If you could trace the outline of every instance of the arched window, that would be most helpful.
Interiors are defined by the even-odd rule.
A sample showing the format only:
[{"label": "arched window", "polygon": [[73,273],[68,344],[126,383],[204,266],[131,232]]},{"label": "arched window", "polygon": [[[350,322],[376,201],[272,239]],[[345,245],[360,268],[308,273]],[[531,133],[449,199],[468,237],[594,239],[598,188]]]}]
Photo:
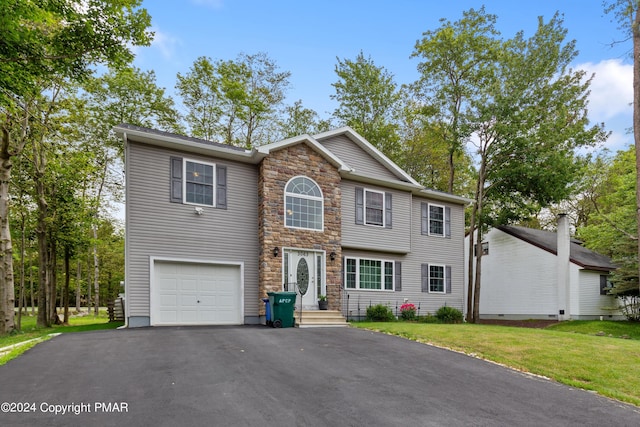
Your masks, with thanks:
[{"label": "arched window", "polygon": [[323,230],[323,200],[322,193],[318,185],[312,179],[302,176],[298,176],[291,179],[287,184],[285,188],[285,205],[286,209],[285,220],[285,225],[288,227],[318,230]]}]

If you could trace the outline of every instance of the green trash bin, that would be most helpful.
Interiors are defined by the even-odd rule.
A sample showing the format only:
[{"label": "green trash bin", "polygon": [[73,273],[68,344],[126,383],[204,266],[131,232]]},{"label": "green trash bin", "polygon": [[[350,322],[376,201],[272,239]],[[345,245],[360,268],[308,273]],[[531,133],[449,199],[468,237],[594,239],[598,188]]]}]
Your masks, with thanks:
[{"label": "green trash bin", "polygon": [[272,323],[272,326],[276,328],[281,328],[292,327],[295,325],[294,310],[296,299],[296,292],[268,292],[269,302],[271,311],[270,311]]}]

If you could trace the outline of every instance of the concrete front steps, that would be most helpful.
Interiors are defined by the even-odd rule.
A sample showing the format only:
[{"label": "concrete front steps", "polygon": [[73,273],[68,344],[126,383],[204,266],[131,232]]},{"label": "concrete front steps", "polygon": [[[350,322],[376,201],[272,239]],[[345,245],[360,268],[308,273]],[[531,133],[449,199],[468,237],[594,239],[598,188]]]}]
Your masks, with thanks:
[{"label": "concrete front steps", "polygon": [[295,316],[296,326],[301,328],[322,327],[347,327],[348,324],[340,311],[334,310],[302,310],[302,318],[300,322],[300,313],[296,311]]}]

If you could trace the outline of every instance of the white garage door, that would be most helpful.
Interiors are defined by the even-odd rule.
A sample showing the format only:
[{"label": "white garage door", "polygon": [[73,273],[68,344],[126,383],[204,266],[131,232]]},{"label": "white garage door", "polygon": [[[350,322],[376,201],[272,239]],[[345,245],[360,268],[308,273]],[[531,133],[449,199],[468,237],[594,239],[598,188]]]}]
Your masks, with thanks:
[{"label": "white garage door", "polygon": [[155,261],[151,293],[151,325],[213,325],[242,324],[241,297],[241,276],[240,265],[219,265],[175,262]]}]

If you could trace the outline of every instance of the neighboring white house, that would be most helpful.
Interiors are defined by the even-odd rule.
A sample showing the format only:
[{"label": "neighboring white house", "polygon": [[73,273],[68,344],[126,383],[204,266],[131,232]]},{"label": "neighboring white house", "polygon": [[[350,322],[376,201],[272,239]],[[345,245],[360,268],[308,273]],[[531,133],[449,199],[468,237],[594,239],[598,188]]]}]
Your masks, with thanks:
[{"label": "neighboring white house", "polygon": [[[562,214],[558,222],[558,233],[515,226],[499,226],[490,230],[482,241],[483,253],[479,316],[484,319],[555,319],[562,320],[575,319],[623,319],[614,296],[605,294],[610,286],[609,275],[616,267],[609,258],[583,247],[579,240],[570,239],[568,221]],[[467,236],[466,247],[469,241]]]}]

